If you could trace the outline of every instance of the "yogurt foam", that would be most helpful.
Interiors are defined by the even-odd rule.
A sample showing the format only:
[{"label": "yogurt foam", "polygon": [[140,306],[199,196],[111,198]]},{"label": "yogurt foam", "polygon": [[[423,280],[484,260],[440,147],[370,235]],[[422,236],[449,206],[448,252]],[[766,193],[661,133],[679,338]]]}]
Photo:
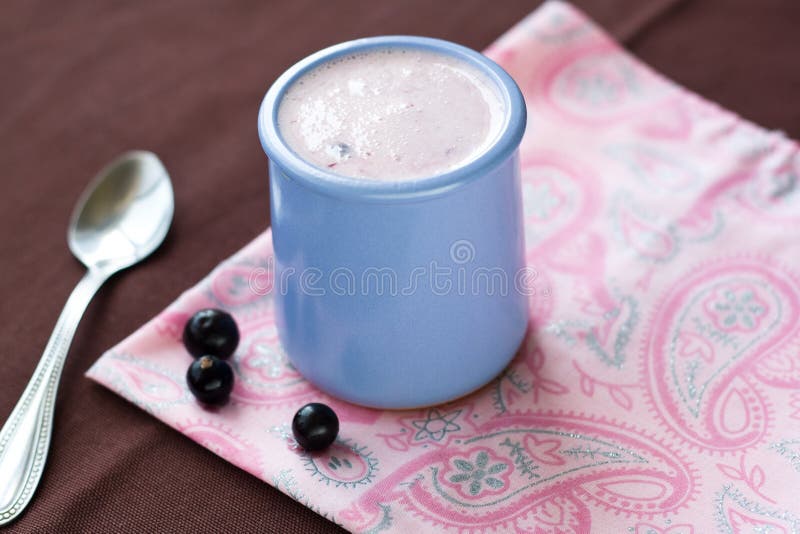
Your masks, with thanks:
[{"label": "yogurt foam", "polygon": [[298,156],[314,165],[344,176],[387,181],[413,180],[443,173],[461,166],[484,153],[500,133],[506,109],[492,82],[480,71],[465,61],[448,55],[415,48],[384,48],[334,59],[311,70],[296,80],[284,94],[278,108],[278,128],[285,141]]}]

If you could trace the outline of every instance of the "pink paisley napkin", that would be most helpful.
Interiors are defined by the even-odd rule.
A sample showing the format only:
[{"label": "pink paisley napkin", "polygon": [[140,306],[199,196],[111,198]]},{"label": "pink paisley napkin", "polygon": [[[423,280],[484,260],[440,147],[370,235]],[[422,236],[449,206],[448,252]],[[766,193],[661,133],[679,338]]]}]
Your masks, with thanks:
[{"label": "pink paisley napkin", "polygon": [[[416,411],[386,412],[351,406],[318,392],[292,369],[278,344],[269,294],[271,235],[265,232],[133,335],[103,355],[87,374],[184,434],[351,531],[404,533],[426,531],[687,533],[800,531],[800,284],[798,145],[777,132],[767,132],[675,85],[637,61],[568,4],[551,1],[516,26],[486,51],[513,75],[526,95],[531,120],[521,151],[528,258],[539,274],[530,336],[509,368],[486,388],[455,403]],[[178,341],[184,321],[194,311],[207,305],[230,309],[241,326],[244,338],[234,358],[237,381],[230,405],[214,411],[202,409],[187,392],[183,376],[190,360]],[[314,399],[332,404],[342,420],[340,439],[328,452],[308,455],[289,446],[289,422],[297,407]]]}]

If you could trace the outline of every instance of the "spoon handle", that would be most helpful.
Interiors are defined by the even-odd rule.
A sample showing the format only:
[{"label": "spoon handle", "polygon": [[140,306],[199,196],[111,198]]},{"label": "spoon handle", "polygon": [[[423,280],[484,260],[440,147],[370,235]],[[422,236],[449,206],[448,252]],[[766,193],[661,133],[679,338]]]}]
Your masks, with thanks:
[{"label": "spoon handle", "polygon": [[50,443],[55,397],[62,368],[79,321],[92,297],[107,278],[108,274],[90,269],[79,282],[67,300],[35,371],[14,409],[0,432],[0,526],[10,522],[19,516],[29,503],[41,478]]}]

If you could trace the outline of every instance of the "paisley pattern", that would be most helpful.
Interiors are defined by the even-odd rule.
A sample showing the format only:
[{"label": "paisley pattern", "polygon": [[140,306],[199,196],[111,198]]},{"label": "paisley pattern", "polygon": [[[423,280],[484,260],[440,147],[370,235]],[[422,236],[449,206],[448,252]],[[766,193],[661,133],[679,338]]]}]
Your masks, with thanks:
[{"label": "paisley pattern", "polygon": [[718,490],[714,505],[717,532],[736,534],[757,533],[783,533],[787,534],[800,532],[800,516],[795,504],[792,509],[781,508],[768,503],[750,499],[747,494],[734,485],[728,484]]},{"label": "paisley pattern", "polygon": [[746,211],[748,216],[754,216],[777,225],[784,224],[797,224],[800,220],[800,214],[793,199],[800,184],[800,159],[795,155],[791,161],[774,171],[767,173],[756,169],[747,175],[746,180],[743,185],[734,192],[735,198],[739,205]]},{"label": "paisley pattern", "polygon": [[376,457],[364,446],[339,440],[323,452],[304,455],[305,468],[311,475],[327,485],[337,488],[347,488],[354,489],[362,485],[370,485],[379,470],[379,463]]},{"label": "paisley pattern", "polygon": [[616,159],[632,173],[636,179],[642,186],[664,192],[678,192],[695,187],[700,181],[697,171],[680,158],[679,154],[673,154],[653,146],[636,143],[614,145],[607,148],[607,152],[612,158]]},{"label": "paisley pattern", "polygon": [[678,253],[681,243],[680,232],[664,217],[658,215],[635,204],[628,195],[620,195],[613,204],[615,224],[614,233],[615,237],[630,250],[636,253],[639,258],[657,263],[664,263],[669,261]]},{"label": "paisley pattern", "polygon": [[[766,132],[682,89],[641,64],[568,4],[550,0],[486,51],[519,81],[532,115],[520,155],[526,256],[535,273],[529,333],[511,364],[491,383],[467,397],[444,405],[404,411],[380,411],[350,405],[318,391],[291,366],[280,344],[274,321],[271,233],[262,234],[137,332],[101,357],[87,374],[218,455],[279,489],[324,516],[354,532],[487,532],[681,534],[759,532],[800,533],[800,502],[789,488],[800,487],[800,249],[796,229],[800,219],[800,146],[779,134]],[[239,323],[243,340],[231,360],[237,380],[229,405],[209,410],[193,402],[183,380],[190,358],[179,343],[184,322],[195,310],[209,305],[229,310]],[[308,454],[297,448],[290,431],[293,412],[309,400],[329,403],[340,417],[340,436],[329,450]]]},{"label": "paisley pattern", "polygon": [[592,124],[609,124],[628,119],[670,97],[675,89],[648,70],[641,68],[636,61],[603,35],[595,34],[585,46],[565,47],[563,53],[553,55],[549,65],[543,66],[544,73],[536,73],[532,82],[541,91],[543,111],[554,114],[563,119]]},{"label": "paisley pattern", "polygon": [[265,319],[257,323],[251,323],[241,334],[242,340],[232,361],[237,377],[231,397],[234,402],[254,407],[265,407],[279,405],[297,405],[302,399],[314,394],[314,388],[292,367],[279,343],[273,314],[265,312]]},{"label": "paisley pattern", "polygon": [[[759,384],[761,373],[775,374],[770,368],[762,369],[764,359],[777,367],[794,365],[792,357],[780,351],[787,346],[795,348],[800,334],[800,284],[794,277],[762,261],[740,259],[725,261],[686,273],[657,309],[642,362],[649,385],[647,392],[658,418],[689,444],[718,451],[737,451],[760,442],[772,421],[771,407]],[[782,375],[788,383],[770,385],[781,387],[798,387],[788,376]]]},{"label": "paisley pattern", "polygon": [[155,362],[140,359],[129,353],[118,353],[113,351],[106,354],[108,365],[102,369],[103,380],[108,384],[113,384],[113,388],[138,405],[150,412],[155,413],[168,407],[192,402],[192,397],[185,385],[185,380],[182,374],[177,374]]},{"label": "paisley pattern", "polygon": [[605,510],[644,517],[667,510],[674,511],[686,506],[696,490],[694,474],[681,459],[658,443],[616,425],[563,413],[516,415],[491,421],[477,429],[477,434],[446,450],[424,454],[387,477],[360,498],[359,503],[365,513],[379,514],[374,503],[397,503],[400,509],[429,522],[457,531],[478,528],[489,530],[521,531],[529,524],[537,524],[536,515],[549,515],[547,521],[554,527],[565,529],[579,528],[578,515],[587,511],[579,503],[585,501]]}]

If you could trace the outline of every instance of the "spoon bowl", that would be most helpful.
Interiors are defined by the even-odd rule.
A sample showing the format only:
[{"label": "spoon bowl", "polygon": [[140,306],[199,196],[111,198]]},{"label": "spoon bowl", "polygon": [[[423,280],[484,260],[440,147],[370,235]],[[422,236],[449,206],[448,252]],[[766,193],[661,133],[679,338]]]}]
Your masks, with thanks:
[{"label": "spoon bowl", "polygon": [[71,217],[67,237],[70,250],[87,268],[125,268],[141,260],[157,249],[165,237],[173,215],[174,198],[170,180],[165,168],[157,156],[151,152],[132,151],[123,155],[103,169],[90,184],[79,200]]},{"label": "spoon bowl", "polygon": [[74,289],[66,303],[31,379],[0,433],[0,526],[16,520],[31,501],[43,473],[51,436],[56,393],[62,368],[79,321],[94,294],[111,275],[140,261],[151,253],[163,242],[173,217],[174,201],[172,186],[166,169],[154,153],[142,151],[133,151],[124,154],[101,171],[80,198],[71,218],[67,236],[70,251],[87,267],[87,272]]}]

